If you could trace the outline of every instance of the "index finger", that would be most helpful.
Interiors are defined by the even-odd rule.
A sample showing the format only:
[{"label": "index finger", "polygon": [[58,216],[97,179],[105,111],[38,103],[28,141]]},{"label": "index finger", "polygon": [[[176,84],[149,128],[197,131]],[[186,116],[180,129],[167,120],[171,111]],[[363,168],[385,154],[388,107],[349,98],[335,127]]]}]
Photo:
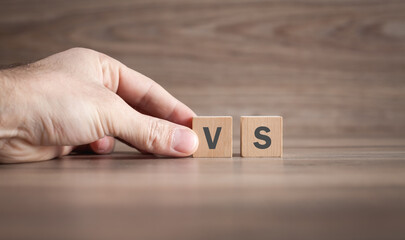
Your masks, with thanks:
[{"label": "index finger", "polygon": [[191,109],[174,97],[161,86],[151,79],[129,68],[123,64],[115,60],[116,61],[111,61],[113,65],[118,64],[114,69],[118,69],[118,87],[116,93],[130,105],[134,108],[154,117],[165,119],[172,122],[186,126],[191,127],[192,117],[196,115]]}]

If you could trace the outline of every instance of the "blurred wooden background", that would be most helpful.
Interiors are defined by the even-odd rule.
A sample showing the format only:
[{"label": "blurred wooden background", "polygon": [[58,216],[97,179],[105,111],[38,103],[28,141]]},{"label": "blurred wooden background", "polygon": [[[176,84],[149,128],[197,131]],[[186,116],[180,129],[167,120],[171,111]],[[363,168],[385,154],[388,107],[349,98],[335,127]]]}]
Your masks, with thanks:
[{"label": "blurred wooden background", "polygon": [[[88,47],[108,54],[152,78],[168,89],[171,93],[194,109],[198,115],[232,115],[235,119],[234,125],[237,130],[240,115],[282,115],[285,119],[285,137],[316,136],[366,136],[405,137],[405,0],[327,0],[282,1],[220,0],[130,0],[126,1],[104,0],[0,0],[0,65],[32,61],[75,46]],[[234,130],[236,138],[240,131]]]}]

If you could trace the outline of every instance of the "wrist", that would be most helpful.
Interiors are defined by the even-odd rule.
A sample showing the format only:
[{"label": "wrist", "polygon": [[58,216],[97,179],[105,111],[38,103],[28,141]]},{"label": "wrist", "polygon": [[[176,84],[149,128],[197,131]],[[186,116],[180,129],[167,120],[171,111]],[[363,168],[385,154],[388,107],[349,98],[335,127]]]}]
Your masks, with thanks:
[{"label": "wrist", "polygon": [[0,73],[0,150],[4,142],[5,141],[18,135],[18,127],[19,117],[15,111],[16,104],[13,99],[15,94],[15,82],[12,78],[8,70],[1,70]]}]

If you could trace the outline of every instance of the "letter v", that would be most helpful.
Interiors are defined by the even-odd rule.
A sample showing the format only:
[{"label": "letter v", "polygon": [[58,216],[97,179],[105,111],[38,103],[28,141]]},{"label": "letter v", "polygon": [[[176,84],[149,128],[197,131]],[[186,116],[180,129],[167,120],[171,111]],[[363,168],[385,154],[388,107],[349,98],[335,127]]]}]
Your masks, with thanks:
[{"label": "letter v", "polygon": [[203,127],[203,128],[206,138],[209,148],[210,149],[215,149],[217,144],[222,127],[217,127],[214,139],[213,141],[208,127]]}]

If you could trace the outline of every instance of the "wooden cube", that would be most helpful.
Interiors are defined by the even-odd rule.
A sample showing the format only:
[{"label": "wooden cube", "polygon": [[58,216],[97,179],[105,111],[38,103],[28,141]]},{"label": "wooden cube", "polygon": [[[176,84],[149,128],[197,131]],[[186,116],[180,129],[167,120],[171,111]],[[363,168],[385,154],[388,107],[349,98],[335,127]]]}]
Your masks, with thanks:
[{"label": "wooden cube", "polygon": [[199,146],[197,150],[193,155],[193,157],[205,157],[209,158],[224,157],[232,157],[232,117],[228,116],[199,116],[193,118],[192,124],[192,128],[198,136],[199,140]]},{"label": "wooden cube", "polygon": [[242,157],[282,157],[283,151],[283,118],[279,116],[242,116],[240,120],[241,124],[241,138],[240,148]]}]

